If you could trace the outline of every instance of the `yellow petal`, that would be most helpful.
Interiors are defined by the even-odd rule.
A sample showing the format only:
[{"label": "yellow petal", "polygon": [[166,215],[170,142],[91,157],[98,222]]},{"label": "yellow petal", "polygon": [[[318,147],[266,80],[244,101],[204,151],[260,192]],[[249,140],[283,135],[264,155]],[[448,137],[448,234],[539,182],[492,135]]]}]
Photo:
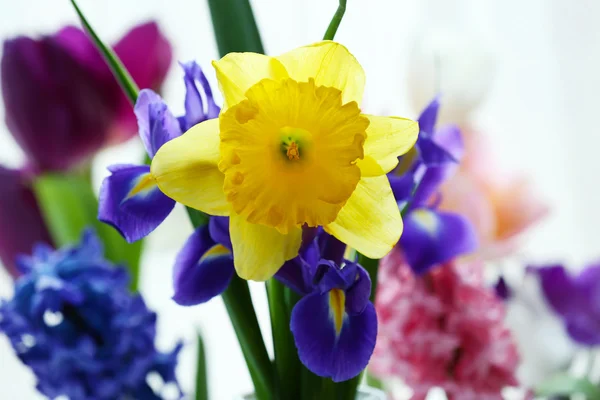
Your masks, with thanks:
[{"label": "yellow petal", "polygon": [[369,119],[370,123],[367,129],[367,137],[364,146],[364,150],[365,156],[370,156],[381,166],[383,173],[387,173],[394,169],[398,163],[398,157],[409,151],[414,145],[417,139],[419,131],[418,122],[408,119],[397,117],[384,117],[362,114]]},{"label": "yellow petal", "polygon": [[297,256],[300,247],[303,231],[299,228],[291,229],[288,234],[282,234],[275,228],[264,225],[248,223],[243,216],[232,213],[229,226],[234,256],[234,262],[237,273],[243,279],[259,281],[265,281],[274,275],[284,262]]},{"label": "yellow petal", "polygon": [[224,104],[223,111],[245,99],[245,93],[249,88],[263,79],[268,78],[277,80],[288,77],[285,67],[275,58],[255,53],[229,53],[218,61],[213,61],[213,65],[215,69],[220,89],[224,99]]},{"label": "yellow petal", "polygon": [[399,210],[388,181],[387,177],[383,175],[374,177],[362,177],[354,192],[340,212],[334,222],[325,227],[326,231],[330,233],[342,241],[368,257],[377,259],[386,255],[398,241],[402,232],[403,225]]},{"label": "yellow petal", "polygon": [[355,100],[360,106],[365,84],[365,76],[364,71],[354,56],[341,44],[330,41],[324,41],[295,49],[276,58],[284,65],[293,80],[306,82],[312,77],[318,86],[334,87],[342,91],[342,100],[344,104]]},{"label": "yellow petal", "polygon": [[185,205],[213,215],[225,216],[229,214],[230,207],[223,190],[224,176],[218,169],[217,165],[219,160],[219,119],[211,119],[196,125],[181,136],[168,142],[161,147],[152,160],[151,171],[161,191],[171,198]]}]

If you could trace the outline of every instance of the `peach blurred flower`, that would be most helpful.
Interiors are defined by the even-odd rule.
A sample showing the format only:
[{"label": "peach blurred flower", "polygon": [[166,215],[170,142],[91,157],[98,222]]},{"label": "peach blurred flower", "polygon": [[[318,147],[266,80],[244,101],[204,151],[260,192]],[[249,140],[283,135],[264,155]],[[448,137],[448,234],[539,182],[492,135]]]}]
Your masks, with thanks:
[{"label": "peach blurred flower", "polygon": [[478,255],[486,259],[495,258],[507,255],[515,250],[517,237],[548,213],[548,207],[541,199],[537,197],[530,182],[526,177],[507,173],[499,168],[489,143],[482,133],[467,126],[461,127],[465,149],[464,155],[456,172],[441,188],[442,198],[440,209],[455,212],[464,216],[475,226],[480,242]]}]

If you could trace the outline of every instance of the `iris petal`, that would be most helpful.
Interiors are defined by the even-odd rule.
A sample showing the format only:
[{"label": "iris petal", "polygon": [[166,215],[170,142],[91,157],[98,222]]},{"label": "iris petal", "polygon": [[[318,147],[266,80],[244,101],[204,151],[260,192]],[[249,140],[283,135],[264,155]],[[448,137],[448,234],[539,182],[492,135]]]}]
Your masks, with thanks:
[{"label": "iris petal", "polygon": [[146,150],[150,157],[153,157],[161,146],[172,139],[181,135],[181,131],[178,121],[171,113],[159,95],[149,89],[142,89],[140,93],[135,105],[134,111],[138,121],[139,133]]},{"label": "iris petal", "polygon": [[446,212],[439,212],[428,209],[417,209],[408,214],[405,218],[405,230],[400,241],[408,263],[415,272],[420,274],[424,273],[433,266],[448,261],[457,256],[474,250],[477,245],[476,235],[470,223],[460,215]]},{"label": "iris petal", "polygon": [[330,305],[330,292],[322,294],[315,293],[305,297],[298,302],[292,311],[291,322],[291,327],[300,359],[307,368],[317,375],[324,377],[329,377],[336,382],[347,380],[359,374],[367,365],[374,348],[377,334],[377,320],[375,310],[372,304],[368,303],[363,312],[357,315],[345,315],[341,329],[338,336]]},{"label": "iris petal", "polygon": [[365,82],[365,72],[354,56],[341,44],[330,41],[323,41],[306,46],[298,48],[276,57],[286,68],[291,78],[299,82],[307,82],[310,78],[314,79],[316,85],[336,88],[342,91],[343,104],[354,101],[360,105],[363,94]]},{"label": "iris petal", "polygon": [[370,123],[367,129],[367,137],[364,146],[365,157],[369,156],[375,159],[385,173],[389,172],[397,166],[398,162],[398,157],[406,153],[413,147],[417,139],[419,131],[419,127],[416,122],[408,119],[396,117],[385,117],[369,115],[364,115],[369,119]]},{"label": "iris petal", "polygon": [[198,229],[190,236],[177,256],[173,273],[174,289],[173,300],[180,305],[189,306],[203,303],[222,293],[227,288],[234,272],[232,253],[210,237],[208,225]]},{"label": "iris petal", "polygon": [[226,200],[223,190],[224,175],[219,171],[217,165],[219,161],[219,119],[211,119],[196,125],[180,137],[174,139],[162,146],[155,156],[152,162],[151,171],[162,191],[170,197],[181,203],[209,214],[222,216],[228,215],[230,206]]},{"label": "iris petal", "polygon": [[263,225],[249,223],[241,216],[234,214],[230,216],[230,230],[231,240],[235,257],[235,268],[240,277],[247,280],[265,281],[274,275],[284,262],[297,256],[302,241],[302,230],[298,228],[291,229],[287,234],[280,233],[277,229]]},{"label": "iris petal", "polygon": [[439,97],[437,95],[427,106],[421,113],[418,119],[419,126],[421,131],[428,133],[430,135],[434,135],[434,130],[437,120],[438,113],[440,105]]},{"label": "iris petal", "polygon": [[403,227],[401,216],[387,177],[383,176],[361,178],[354,192],[339,213],[335,221],[326,227],[327,232],[335,236],[340,240],[371,258],[380,258],[386,255],[399,240]]},{"label": "iris petal", "polygon": [[150,166],[119,165],[110,167],[111,175],[104,180],[100,190],[98,219],[115,227],[128,242],[134,242],[146,236],[156,228],[169,214],[176,203],[160,191],[150,176]]}]

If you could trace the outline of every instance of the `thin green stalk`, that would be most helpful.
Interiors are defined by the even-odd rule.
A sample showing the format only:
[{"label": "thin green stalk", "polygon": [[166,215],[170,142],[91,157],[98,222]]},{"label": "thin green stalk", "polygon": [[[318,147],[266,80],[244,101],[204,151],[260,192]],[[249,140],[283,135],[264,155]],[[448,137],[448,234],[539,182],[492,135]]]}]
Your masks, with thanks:
[{"label": "thin green stalk", "polygon": [[339,0],[339,5],[331,21],[323,38],[323,40],[333,40],[346,10],[346,0]]},{"label": "thin green stalk", "polygon": [[92,40],[100,52],[123,90],[132,104],[134,105],[137,99],[139,89],[131,76],[116,54],[112,50],[111,48],[105,45],[95,32],[79,8],[75,0],[70,0],[73,6],[80,19],[85,30],[90,36]]},{"label": "thin green stalk", "polygon": [[291,290],[275,279],[273,278],[266,283],[271,321],[274,347],[275,361],[275,365],[278,381],[278,393],[280,399],[293,400],[300,398],[300,382],[298,378],[300,374],[300,363],[295,345],[293,336],[290,330],[290,324],[291,310],[297,300],[290,295]]},{"label": "thin green stalk", "polygon": [[270,359],[268,355],[258,323],[247,283],[235,274],[229,286],[222,295],[227,310],[239,342],[255,388],[255,393],[258,400],[269,400],[273,399],[272,392],[274,385],[274,375]]},{"label": "thin green stalk", "polygon": [[197,354],[196,384],[195,391],[195,400],[208,400],[208,384],[206,362],[206,358],[204,342],[201,334],[198,332],[197,339],[197,343],[198,347]]}]

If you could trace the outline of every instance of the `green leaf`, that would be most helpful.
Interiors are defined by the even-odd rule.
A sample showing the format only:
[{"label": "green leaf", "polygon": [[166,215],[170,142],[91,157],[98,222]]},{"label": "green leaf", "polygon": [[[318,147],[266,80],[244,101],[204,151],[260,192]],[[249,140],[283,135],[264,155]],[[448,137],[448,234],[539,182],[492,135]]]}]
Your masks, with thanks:
[{"label": "green leaf", "polygon": [[249,290],[247,282],[239,277],[235,274],[227,289],[223,292],[222,297],[239,342],[255,388],[255,393],[258,400],[270,400],[273,398],[274,378],[274,373],[258,323]]},{"label": "green leaf", "polygon": [[78,6],[76,0],[70,0],[73,6],[80,19],[85,30],[90,36],[92,40],[102,55],[112,72],[121,87],[130,101],[133,106],[137,99],[139,91],[137,85],[121,61],[111,48],[105,45],[88,22]]},{"label": "green leaf", "polygon": [[197,335],[197,343],[198,347],[197,356],[196,382],[195,393],[195,400],[208,400],[208,382],[207,377],[206,358],[204,342],[201,334],[199,332]]},{"label": "green leaf", "polygon": [[333,40],[346,10],[346,0],[339,0],[339,5],[332,19],[324,36],[323,40]]},{"label": "green leaf", "polygon": [[584,395],[587,400],[600,400],[600,389],[586,378],[578,378],[567,375],[558,375],[540,384],[535,391],[537,396],[569,395],[580,394]]},{"label": "green leaf", "polygon": [[359,253],[358,256],[358,262],[369,274],[371,281],[371,286],[370,301],[374,303],[375,301],[378,273],[379,264],[379,260],[369,258],[364,255]]},{"label": "green leaf", "polygon": [[297,299],[292,298],[290,289],[285,286],[274,278],[271,278],[266,284],[271,322],[274,347],[275,361],[275,366],[279,383],[278,388],[279,398],[292,400],[299,399],[301,394],[299,377],[300,375],[301,367],[290,326],[291,310]]},{"label": "green leaf", "polygon": [[128,244],[113,228],[97,220],[98,202],[89,180],[81,176],[73,175],[45,174],[37,177],[34,181],[33,187],[44,218],[55,244],[59,247],[79,242],[82,232],[88,227],[94,228],[104,244],[106,258],[118,264],[125,264],[130,269],[132,290],[137,290],[139,271],[139,261],[141,249],[141,243]]},{"label": "green leaf", "polygon": [[223,56],[231,52],[247,52],[264,53],[259,31],[257,27],[249,0],[208,0],[213,26],[215,37],[220,55]]}]

